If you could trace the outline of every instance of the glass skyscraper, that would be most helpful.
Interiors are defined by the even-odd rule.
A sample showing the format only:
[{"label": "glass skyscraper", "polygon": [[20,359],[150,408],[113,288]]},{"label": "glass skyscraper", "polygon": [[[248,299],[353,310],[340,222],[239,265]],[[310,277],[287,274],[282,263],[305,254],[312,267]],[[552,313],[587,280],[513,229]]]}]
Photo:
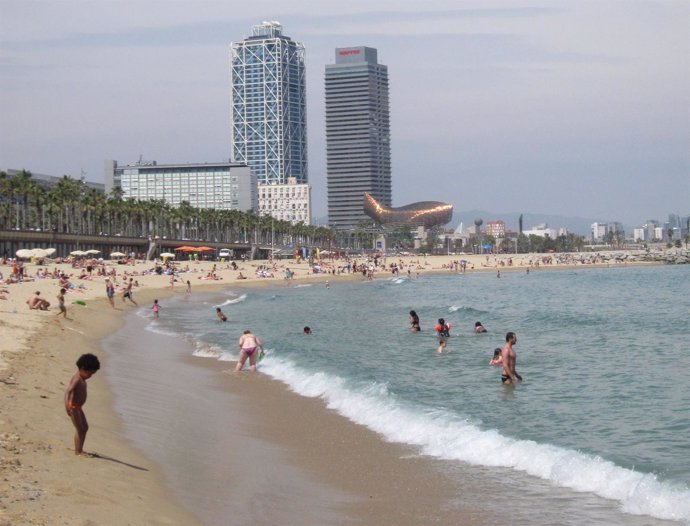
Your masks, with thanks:
[{"label": "glass skyscraper", "polygon": [[334,64],[325,65],[325,101],[328,213],[330,226],[340,229],[353,229],[359,222],[370,219],[364,212],[364,194],[368,193],[383,205],[391,206],[392,202],[388,66],[377,63],[377,50],[369,47],[336,48]]},{"label": "glass skyscraper", "polygon": [[232,122],[233,161],[248,164],[259,184],[285,184],[291,176],[299,183],[308,183],[306,118],[305,57],[304,45],[282,34],[282,25],[277,22],[264,22],[253,27],[251,36],[240,42],[233,43],[231,47]]}]

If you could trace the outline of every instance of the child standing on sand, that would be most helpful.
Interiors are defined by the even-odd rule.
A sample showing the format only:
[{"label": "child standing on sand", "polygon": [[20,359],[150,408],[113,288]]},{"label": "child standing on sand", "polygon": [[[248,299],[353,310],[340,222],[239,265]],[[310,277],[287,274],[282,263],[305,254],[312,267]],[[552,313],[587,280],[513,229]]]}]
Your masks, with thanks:
[{"label": "child standing on sand", "polygon": [[78,372],[73,376],[65,393],[64,401],[66,411],[76,429],[74,440],[75,446],[75,454],[80,455],[84,454],[83,447],[88,429],[88,424],[84,413],[81,407],[85,404],[87,397],[87,387],[86,380],[88,379],[100,369],[100,363],[98,359],[95,355],[88,353],[81,356],[77,361]]}]

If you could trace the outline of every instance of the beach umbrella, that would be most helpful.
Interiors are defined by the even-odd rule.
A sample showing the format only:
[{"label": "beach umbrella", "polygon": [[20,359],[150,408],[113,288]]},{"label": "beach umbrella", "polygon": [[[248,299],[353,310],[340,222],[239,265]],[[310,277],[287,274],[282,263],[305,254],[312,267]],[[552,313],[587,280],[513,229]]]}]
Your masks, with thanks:
[{"label": "beach umbrella", "polygon": [[125,257],[125,254],[121,252],[116,252],[118,251],[110,253],[111,258],[114,258]]},{"label": "beach umbrella", "polygon": [[32,256],[33,257],[40,258],[44,258],[48,255],[46,250],[38,248],[36,248],[31,250]]},{"label": "beach umbrella", "polygon": [[69,255],[74,256],[83,256],[87,254],[83,251],[79,250],[76,250],[69,253],[71,254]]},{"label": "beach umbrella", "polygon": [[192,247],[186,246],[182,246],[174,249],[176,251],[182,251],[186,252],[187,251],[191,251],[196,250]]},{"label": "beach umbrella", "polygon": [[101,252],[101,251],[94,249],[90,249],[85,252],[85,254],[90,255],[100,254]]},{"label": "beach umbrella", "polygon": [[46,250],[45,248],[46,256],[50,257],[56,253],[56,249],[54,248],[47,248]]},{"label": "beach umbrella", "polygon": [[194,249],[195,251],[204,252],[211,251],[215,251],[215,249],[210,247],[202,246]]},{"label": "beach umbrella", "polygon": [[27,259],[32,257],[33,255],[32,250],[28,249],[20,249],[16,251],[16,256],[23,259],[25,258]]},{"label": "beach umbrella", "polygon": [[168,252],[165,252],[160,254],[160,256],[164,258],[168,258],[175,257],[175,254],[173,253]]}]

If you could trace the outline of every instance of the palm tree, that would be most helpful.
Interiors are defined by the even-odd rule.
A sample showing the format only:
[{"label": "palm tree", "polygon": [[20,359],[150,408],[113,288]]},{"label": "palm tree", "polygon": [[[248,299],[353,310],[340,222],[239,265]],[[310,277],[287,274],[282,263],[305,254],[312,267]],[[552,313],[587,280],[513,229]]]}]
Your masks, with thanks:
[{"label": "palm tree", "polygon": [[[35,181],[33,181],[31,172],[23,169],[14,176],[11,181],[16,210],[15,223],[15,228],[22,229],[27,227],[27,212],[29,204],[28,196],[32,193],[35,186]],[[21,205],[21,215],[20,212],[20,203]]]},{"label": "palm tree", "polygon": [[2,229],[9,228],[11,224],[11,205],[13,192],[11,180],[6,172],[0,170],[0,228]]}]

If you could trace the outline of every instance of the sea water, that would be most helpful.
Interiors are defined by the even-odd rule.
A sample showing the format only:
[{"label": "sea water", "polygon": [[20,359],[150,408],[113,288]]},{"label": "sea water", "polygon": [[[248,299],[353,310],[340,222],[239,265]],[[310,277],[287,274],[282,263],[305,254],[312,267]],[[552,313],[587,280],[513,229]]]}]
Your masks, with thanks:
[{"label": "sea water", "polygon": [[[159,320],[145,322],[160,337],[186,340],[187,353],[209,360],[236,360],[238,355],[237,339],[246,327],[261,337],[268,352],[258,368],[305,397],[321,397],[329,408],[378,433],[384,440],[413,446],[418,453],[438,460],[434,462],[465,489],[457,499],[503,514],[508,498],[511,524],[663,524],[669,521],[690,523],[690,398],[687,381],[690,364],[690,266],[620,267],[605,269],[582,268],[547,271],[457,274],[379,279],[371,282],[296,283],[269,288],[235,289],[166,301]],[[517,333],[517,370],[525,381],[514,387],[501,385],[500,368],[487,365],[495,348],[503,345],[508,330]],[[438,355],[434,326],[440,316],[453,325],[445,354]],[[422,332],[409,332],[408,311],[419,313]],[[220,306],[231,320],[226,324],[216,321],[215,306]],[[481,321],[489,332],[474,335],[474,322]],[[302,328],[309,325],[313,334],[304,336]]]}]

